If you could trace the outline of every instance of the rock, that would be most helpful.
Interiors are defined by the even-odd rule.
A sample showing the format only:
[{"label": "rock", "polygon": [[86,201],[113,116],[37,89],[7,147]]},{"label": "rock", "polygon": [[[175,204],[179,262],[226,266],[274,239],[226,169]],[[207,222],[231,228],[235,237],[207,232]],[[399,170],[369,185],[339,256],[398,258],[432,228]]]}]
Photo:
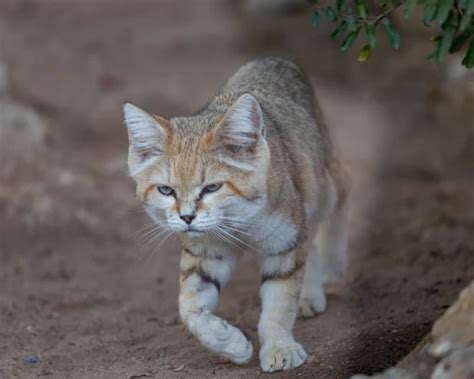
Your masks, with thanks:
[{"label": "rock", "polygon": [[352,378],[351,379],[383,379],[422,379],[414,373],[400,368],[393,368],[388,370],[382,374],[376,375],[371,377],[363,375],[358,375],[352,376]]},{"label": "rock", "polygon": [[[45,125],[35,111],[14,101],[5,99],[0,101],[0,160],[3,162],[9,162],[13,164],[20,162],[30,162],[39,157],[37,155],[44,146],[45,134]],[[2,170],[6,170],[8,165],[2,165]]]},{"label": "rock", "polygon": [[445,314],[441,318],[435,322],[431,333],[433,340],[429,347],[430,354],[438,358],[445,356],[451,352],[474,344],[474,281],[467,288],[463,290],[455,304],[449,308]]},{"label": "rock", "polygon": [[7,68],[0,59],[0,163],[0,177],[6,178],[18,174],[19,168],[26,165],[29,167],[35,166],[39,158],[45,144],[45,125],[35,110],[14,100],[9,96],[8,75]]},{"label": "rock", "polygon": [[423,339],[416,349],[401,361],[397,366],[377,375],[369,377],[362,375],[355,375],[350,379],[415,379],[419,378],[444,379],[474,379],[474,281],[460,293],[457,301],[435,323],[430,334]]},{"label": "rock", "polygon": [[[454,351],[435,366],[431,379],[470,379],[474,378],[474,345],[469,347]],[[471,318],[474,318],[473,314]]]},{"label": "rock", "polygon": [[0,96],[4,95],[7,93],[8,83],[8,79],[6,66],[3,64],[1,60],[0,61]]}]

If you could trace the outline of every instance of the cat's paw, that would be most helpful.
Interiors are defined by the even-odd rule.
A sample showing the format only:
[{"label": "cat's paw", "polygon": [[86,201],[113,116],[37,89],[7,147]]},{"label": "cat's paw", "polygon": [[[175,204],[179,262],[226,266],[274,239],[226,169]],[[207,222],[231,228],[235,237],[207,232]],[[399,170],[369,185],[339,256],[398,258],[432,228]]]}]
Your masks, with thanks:
[{"label": "cat's paw", "polygon": [[313,317],[318,314],[324,312],[327,306],[327,301],[324,292],[320,292],[319,294],[308,297],[304,296],[300,298],[299,305],[299,312],[300,316],[306,318]]},{"label": "cat's paw", "polygon": [[198,338],[202,344],[218,354],[227,358],[233,362],[239,364],[247,363],[252,358],[253,348],[251,343],[239,329],[233,326],[226,321],[209,313],[199,315],[193,327],[194,333]]},{"label": "cat's paw", "polygon": [[284,345],[277,343],[267,342],[269,343],[264,344],[260,351],[260,363],[261,369],[265,372],[272,372],[284,370],[287,370],[298,367],[305,363],[307,356],[307,354],[303,348],[299,343],[294,342]]}]

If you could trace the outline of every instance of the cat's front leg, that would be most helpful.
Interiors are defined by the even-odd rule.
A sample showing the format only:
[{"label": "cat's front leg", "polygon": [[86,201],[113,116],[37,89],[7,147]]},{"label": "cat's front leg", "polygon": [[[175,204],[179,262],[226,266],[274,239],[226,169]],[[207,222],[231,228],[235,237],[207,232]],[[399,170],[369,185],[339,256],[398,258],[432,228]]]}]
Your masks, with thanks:
[{"label": "cat's front leg", "polygon": [[221,288],[226,284],[235,266],[236,260],[232,254],[220,255],[215,255],[208,257],[201,257],[194,253],[192,249],[183,248],[181,253],[179,309],[181,318],[190,331],[204,346],[218,354],[236,363],[242,364],[250,360],[253,350],[251,343],[240,330],[212,313],[216,306]]},{"label": "cat's front leg", "polygon": [[258,327],[259,336],[261,344],[260,357],[260,364],[263,371],[270,372],[286,370],[300,366],[306,361],[307,355],[302,346],[294,340],[292,329],[298,312],[298,300],[302,284],[303,272],[303,262],[297,259],[298,255],[302,253],[301,248],[298,244],[293,249],[282,254],[265,256],[262,258],[261,275],[261,291],[262,311]]}]

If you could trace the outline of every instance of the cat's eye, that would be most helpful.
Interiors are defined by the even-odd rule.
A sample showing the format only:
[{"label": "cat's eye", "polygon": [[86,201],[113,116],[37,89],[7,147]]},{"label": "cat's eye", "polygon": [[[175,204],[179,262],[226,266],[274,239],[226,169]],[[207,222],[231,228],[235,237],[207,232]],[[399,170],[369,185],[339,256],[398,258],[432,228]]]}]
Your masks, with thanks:
[{"label": "cat's eye", "polygon": [[174,195],[174,189],[168,186],[158,186],[157,188],[160,193],[166,196],[169,196]]},{"label": "cat's eye", "polygon": [[222,186],[222,183],[214,183],[216,184],[211,184],[203,188],[205,189],[202,190],[202,194],[204,194],[218,191]]}]

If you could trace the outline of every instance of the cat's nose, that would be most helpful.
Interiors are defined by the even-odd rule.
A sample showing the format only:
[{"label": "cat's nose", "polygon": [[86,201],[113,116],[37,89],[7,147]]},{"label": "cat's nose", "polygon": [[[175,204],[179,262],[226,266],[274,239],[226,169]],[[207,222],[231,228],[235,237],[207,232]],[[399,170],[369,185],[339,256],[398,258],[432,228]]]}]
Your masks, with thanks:
[{"label": "cat's nose", "polygon": [[188,225],[191,224],[191,223],[195,217],[195,215],[193,214],[189,215],[180,215],[180,218],[188,224]]}]

